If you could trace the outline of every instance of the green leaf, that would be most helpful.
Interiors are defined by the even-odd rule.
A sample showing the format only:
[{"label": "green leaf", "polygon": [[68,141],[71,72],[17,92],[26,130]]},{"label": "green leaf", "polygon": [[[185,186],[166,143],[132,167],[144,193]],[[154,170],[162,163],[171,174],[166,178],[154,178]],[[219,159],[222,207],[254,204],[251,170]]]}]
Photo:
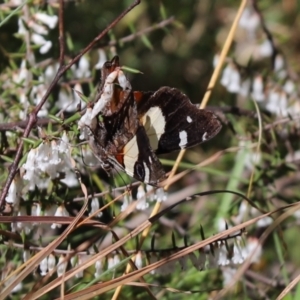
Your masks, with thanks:
[{"label": "green leaf", "polygon": [[50,115],[49,113],[48,117],[53,120],[59,123],[63,123],[63,120],[60,118],[54,115]]},{"label": "green leaf", "polygon": [[63,124],[66,125],[75,121],[79,120],[81,117],[80,113],[76,113],[69,118],[64,121]]},{"label": "green leaf", "polygon": [[[36,145],[37,141],[38,140],[34,140],[29,138],[22,138],[24,142],[32,145]],[[40,144],[40,141],[39,142]]]},{"label": "green leaf", "polygon": [[150,41],[146,35],[142,35],[141,38],[141,39],[145,46],[151,50],[153,50],[153,47]]},{"label": "green leaf", "polygon": [[165,7],[161,1],[160,6],[160,14],[162,18],[163,19],[167,19],[167,16],[166,12]]},{"label": "green leaf", "polygon": [[1,158],[5,161],[11,163],[13,163],[13,159],[10,157],[4,155],[0,155]]},{"label": "green leaf", "polygon": [[138,74],[143,74],[141,71],[136,69],[125,66],[122,66],[121,69],[128,72]]},{"label": "green leaf", "polygon": [[17,14],[19,10],[21,10],[22,7],[27,4],[27,1],[25,1],[25,2],[12,11],[0,24],[0,28],[1,27],[12,17],[16,14]]}]

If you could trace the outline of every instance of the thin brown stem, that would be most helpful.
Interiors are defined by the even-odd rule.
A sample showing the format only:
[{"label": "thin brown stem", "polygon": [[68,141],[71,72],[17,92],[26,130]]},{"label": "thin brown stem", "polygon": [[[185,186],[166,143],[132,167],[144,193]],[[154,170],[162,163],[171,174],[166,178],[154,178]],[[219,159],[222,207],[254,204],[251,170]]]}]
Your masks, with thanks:
[{"label": "thin brown stem", "polygon": [[134,33],[124,37],[118,40],[114,40],[109,42],[107,46],[112,46],[132,41],[138,37],[149,33],[157,29],[163,28],[170,24],[174,22],[175,18],[173,16],[156,24]]},{"label": "thin brown stem", "polygon": [[60,67],[63,67],[64,63],[65,51],[65,43],[64,24],[64,0],[59,0],[59,42],[60,52],[59,63]]}]

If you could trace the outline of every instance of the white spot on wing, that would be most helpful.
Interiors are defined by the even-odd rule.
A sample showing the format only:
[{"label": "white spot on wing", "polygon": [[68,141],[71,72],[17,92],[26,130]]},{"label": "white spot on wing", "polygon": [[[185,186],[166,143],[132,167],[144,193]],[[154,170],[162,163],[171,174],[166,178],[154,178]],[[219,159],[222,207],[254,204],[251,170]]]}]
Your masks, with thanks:
[{"label": "white spot on wing", "polygon": [[205,132],[202,137],[202,140],[205,141],[207,140],[207,132]]},{"label": "white spot on wing", "polygon": [[190,123],[192,122],[192,118],[189,116],[187,116],[187,122]]},{"label": "white spot on wing", "polygon": [[161,109],[157,106],[156,106],[149,109],[142,119],[143,126],[144,126],[148,137],[150,142],[151,148],[155,150],[156,149],[158,148],[158,142],[162,134],[164,133],[165,129],[165,118],[162,113]]},{"label": "white spot on wing", "polygon": [[185,131],[180,131],[179,133],[179,137],[180,141],[179,146],[181,148],[185,148],[186,146],[188,141],[187,140],[187,132]]},{"label": "white spot on wing", "polygon": [[149,162],[152,163],[152,159],[150,155],[149,158]]}]

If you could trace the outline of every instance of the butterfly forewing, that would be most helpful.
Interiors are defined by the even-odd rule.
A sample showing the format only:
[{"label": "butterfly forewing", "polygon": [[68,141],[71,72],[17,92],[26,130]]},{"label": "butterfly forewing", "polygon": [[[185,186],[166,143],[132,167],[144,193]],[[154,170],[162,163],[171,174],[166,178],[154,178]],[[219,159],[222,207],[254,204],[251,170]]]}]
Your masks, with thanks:
[{"label": "butterfly forewing", "polygon": [[185,95],[175,88],[163,87],[156,92],[147,92],[140,95],[136,91],[135,98],[137,102],[138,114],[150,140],[150,144],[157,154],[167,153],[173,151],[194,146],[212,138],[221,130],[221,124],[214,114],[206,110],[200,110],[194,105],[190,101]]}]

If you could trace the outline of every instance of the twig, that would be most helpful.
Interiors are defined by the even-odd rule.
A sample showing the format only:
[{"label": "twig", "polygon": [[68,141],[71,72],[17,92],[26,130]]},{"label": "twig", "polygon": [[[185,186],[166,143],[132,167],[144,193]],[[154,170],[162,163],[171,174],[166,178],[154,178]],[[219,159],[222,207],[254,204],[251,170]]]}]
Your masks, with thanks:
[{"label": "twig", "polygon": [[171,24],[175,19],[173,15],[172,17],[171,17],[156,24],[152,26],[146,28],[135,33],[129,35],[118,40],[109,41],[108,46],[113,46],[117,44],[129,42],[133,40],[138,37],[151,32],[157,29],[166,27],[167,25]]},{"label": "twig", "polygon": [[60,53],[59,62],[60,68],[64,65],[65,49],[65,42],[64,23],[64,0],[59,0],[59,8],[60,6],[59,13],[59,41]]}]

